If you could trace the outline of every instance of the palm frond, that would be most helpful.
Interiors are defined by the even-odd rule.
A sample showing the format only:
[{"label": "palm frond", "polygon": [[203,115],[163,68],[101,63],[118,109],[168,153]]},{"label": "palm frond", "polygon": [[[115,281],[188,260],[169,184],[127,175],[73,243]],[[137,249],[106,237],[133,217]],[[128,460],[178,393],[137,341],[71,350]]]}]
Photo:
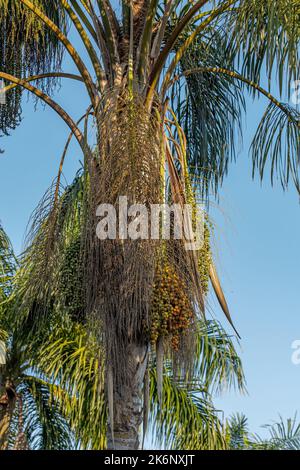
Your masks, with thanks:
[{"label": "palm frond", "polygon": [[245,379],[241,360],[236,350],[232,337],[227,334],[220,324],[220,323],[214,320],[198,320],[195,326],[195,344],[193,348],[192,362],[188,364],[186,370],[183,357],[179,363],[182,364],[182,369],[177,372],[184,381],[190,381],[192,385],[196,381],[200,382],[203,388],[210,393],[217,393],[228,390],[233,387],[242,392],[245,392]]},{"label": "palm frond", "polygon": [[265,425],[264,427],[269,431],[270,435],[270,439],[263,439],[256,435],[254,440],[253,447],[258,450],[296,450],[300,451],[300,424],[296,420],[296,415],[293,419],[289,418],[285,422],[281,416],[279,421],[271,425]]},{"label": "palm frond", "polygon": [[63,326],[57,325],[48,339],[44,339],[42,347],[32,362],[37,372],[52,382],[51,395],[55,400],[60,413],[64,416],[73,432],[77,441],[83,448],[104,449],[106,442],[106,421],[107,413],[104,392],[104,354],[96,343],[81,326],[71,323],[67,327],[67,323]]},{"label": "palm frond", "polygon": [[243,450],[250,445],[249,437],[248,422],[247,417],[243,414],[235,413],[237,414],[232,415],[227,423],[226,432],[226,436],[228,444],[230,450]]},{"label": "palm frond", "polygon": [[274,182],[275,175],[279,175],[278,176],[284,189],[292,178],[299,192],[300,190],[299,174],[300,164],[300,114],[288,105],[283,105],[283,110],[274,104],[270,103],[265,112],[256,133],[252,143],[251,148],[253,163],[253,173],[257,168],[262,179],[267,166],[270,166],[271,172],[271,181]]},{"label": "palm frond", "polygon": [[27,239],[28,246],[20,260],[20,267],[15,277],[13,295],[11,299],[12,309],[19,312],[17,320],[19,324],[24,326],[17,331],[24,331],[25,335],[35,335],[38,330],[48,323],[49,317],[55,306],[65,307],[70,304],[70,299],[65,297],[71,292],[78,296],[79,292],[72,290],[74,286],[66,290],[67,284],[71,282],[70,274],[75,284],[80,273],[79,265],[73,272],[69,272],[70,266],[65,265],[69,258],[73,263],[74,247],[80,237],[80,222],[82,215],[83,187],[83,176],[79,173],[71,185],[65,188],[57,187],[56,180],[46,193],[32,216]]},{"label": "palm frond", "polygon": [[[186,77],[186,85],[180,84],[173,86],[172,100],[176,103],[175,107],[178,118],[187,138],[188,162],[191,174],[202,181],[200,188],[202,196],[208,196],[210,192],[216,193],[224,177],[227,173],[229,162],[236,157],[236,142],[241,133],[241,111],[245,109],[245,105],[241,86],[230,77],[214,76],[208,73],[200,72]],[[226,64],[229,68],[233,68],[233,55],[231,50],[228,46],[228,38],[222,28],[209,28],[204,37],[200,37],[193,42],[181,59],[178,69],[179,74],[183,74],[188,71],[200,67],[208,67]]]},{"label": "palm frond", "polygon": [[[0,328],[7,328],[8,324],[7,319],[5,314],[6,310],[3,304],[8,298],[12,290],[13,277],[17,264],[10,241],[6,234],[1,225],[0,226]],[[0,340],[2,339],[0,336]]]},{"label": "palm frond", "polygon": [[[28,75],[36,75],[52,71],[59,71],[62,59],[62,44],[41,21],[18,0],[0,0],[0,71],[22,78]],[[6,106],[0,106],[0,131],[6,135],[10,129],[14,129],[19,123],[21,118],[21,91],[19,87],[12,90],[6,97]],[[43,11],[61,30],[65,31],[67,26],[64,11],[59,0],[53,0],[50,2],[46,0],[32,0],[32,3]],[[41,87],[49,92],[56,81],[48,78],[41,81]]]},{"label": "palm frond", "polygon": [[156,444],[164,448],[175,449],[212,450],[223,449],[225,446],[225,442],[221,424],[209,397],[201,394],[201,389],[187,390],[182,383],[180,384],[170,375],[165,374],[163,378],[163,384],[162,405],[158,396],[156,374],[155,369],[150,369],[150,424],[151,428],[154,432]]},{"label": "palm frond", "polygon": [[23,430],[27,437],[28,443],[31,450],[70,450],[74,448],[75,444],[75,439],[67,422],[60,412],[58,403],[53,400],[51,394],[49,385],[45,382],[33,376],[28,376],[23,379],[21,384],[18,388],[18,394],[22,395],[23,405],[23,420],[24,418]]},{"label": "palm frond", "polygon": [[281,92],[285,83],[289,85],[291,81],[299,79],[300,75],[299,49],[300,29],[299,23],[300,13],[299,0],[241,0],[238,5],[229,12],[226,20],[228,27],[232,34],[232,40],[237,55],[242,66],[242,73],[258,84],[265,66],[270,83],[273,70],[277,75]]},{"label": "palm frond", "polygon": [[[7,275],[12,275],[14,270],[15,264],[15,258],[13,253],[13,249],[10,241],[7,235],[4,230],[0,223],[0,280],[5,280]],[[0,281],[0,286],[3,283]]]}]

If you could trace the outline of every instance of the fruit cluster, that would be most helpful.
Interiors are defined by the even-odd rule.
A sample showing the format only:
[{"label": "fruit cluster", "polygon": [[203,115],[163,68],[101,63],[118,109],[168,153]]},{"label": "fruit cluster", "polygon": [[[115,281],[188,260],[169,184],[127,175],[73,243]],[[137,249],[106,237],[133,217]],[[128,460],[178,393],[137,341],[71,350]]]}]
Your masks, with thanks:
[{"label": "fruit cluster", "polygon": [[193,317],[193,312],[191,303],[185,291],[183,280],[179,276],[174,267],[167,263],[158,267],[155,278],[154,285],[152,306],[151,313],[151,328],[150,335],[152,344],[156,343],[157,339],[161,336],[169,337],[174,351],[179,349],[180,335],[187,330]]},{"label": "fruit cluster", "polygon": [[81,242],[79,237],[71,241],[64,254],[64,255],[60,271],[60,282],[59,291],[62,301],[62,302],[67,309],[69,314],[74,317],[79,317],[82,315],[83,307],[83,288],[82,269],[80,255]]},{"label": "fruit cluster", "polygon": [[204,294],[208,294],[209,282],[209,273],[211,262],[211,256],[212,258],[210,243],[210,229],[211,227],[208,221],[206,221],[204,227],[204,231],[203,244],[201,248],[198,253],[198,266],[201,284]]}]

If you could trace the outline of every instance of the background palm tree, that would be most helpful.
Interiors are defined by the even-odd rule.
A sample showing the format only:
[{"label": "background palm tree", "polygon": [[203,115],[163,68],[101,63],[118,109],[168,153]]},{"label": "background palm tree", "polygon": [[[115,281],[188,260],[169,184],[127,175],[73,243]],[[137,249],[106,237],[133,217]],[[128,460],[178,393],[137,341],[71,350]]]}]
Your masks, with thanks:
[{"label": "background palm tree", "polygon": [[11,293],[13,276],[16,268],[16,261],[9,240],[0,225],[0,339],[1,351],[0,374],[0,450],[13,449],[17,450],[38,449],[61,449],[70,448],[73,444],[72,433],[66,421],[59,412],[55,399],[51,401],[51,385],[40,372],[37,367],[33,372],[34,364],[32,350],[24,334],[22,343],[18,334],[13,328],[13,322],[9,317],[8,304]]},{"label": "background palm tree", "polygon": [[293,419],[289,418],[285,422],[281,416],[279,421],[272,424],[263,426],[265,428],[269,430],[269,438],[263,438],[256,434],[249,433],[247,418],[244,414],[237,414],[232,416],[227,424],[227,441],[231,450],[300,450],[300,426],[297,422],[296,415]]},{"label": "background palm tree", "polygon": [[[298,44],[299,38],[299,2],[283,0],[258,2],[254,0],[200,1],[192,4],[175,0],[163,2],[143,0],[122,2],[122,8],[113,8],[109,1],[57,0],[50,3],[43,0],[2,0],[0,22],[4,36],[1,54],[0,77],[9,82],[2,92],[9,92],[7,106],[1,106],[1,128],[5,132],[17,125],[20,117],[20,88],[26,89],[52,107],[68,125],[83,151],[84,174],[60,198],[60,178],[65,156],[64,152],[57,179],[36,213],[29,245],[21,266],[15,297],[19,321],[27,322],[29,317],[32,332],[42,331],[53,309],[59,312],[60,302],[88,321],[105,353],[106,395],[109,411],[108,447],[135,448],[139,445],[139,429],[143,413],[147,407],[147,372],[151,360],[150,343],[156,351],[157,385],[158,398],[162,407],[163,359],[170,361],[174,369],[173,376],[189,384],[190,370],[197,359],[197,324],[204,315],[205,296],[209,277],[227,318],[231,320],[212,259],[209,243],[209,222],[206,223],[204,248],[198,252],[186,252],[184,243],[112,240],[101,243],[95,236],[97,206],[102,202],[118,205],[119,196],[127,194],[129,203],[189,202],[194,205],[212,189],[216,191],[234,153],[235,136],[239,131],[244,92],[249,90],[254,96],[263,95],[270,101],[252,144],[253,164],[263,176],[267,160],[271,160],[271,176],[278,174],[285,188],[291,178],[299,189],[299,116],[296,110],[280,102],[260,85],[262,74],[279,79],[280,92],[299,76]],[[57,78],[81,80],[89,95],[90,105],[83,115],[84,130],[48,95]],[[62,253],[78,263],[79,304],[68,300],[60,265]],[[67,37],[70,23],[77,31],[86,49],[90,64],[85,63]],[[69,53],[78,70],[78,76],[60,72],[63,49]],[[92,150],[86,138],[90,113],[96,128],[96,150]],[[174,284],[178,286],[175,298],[169,287]],[[39,79],[40,91],[30,83]],[[163,304],[156,302],[163,297]]]}]

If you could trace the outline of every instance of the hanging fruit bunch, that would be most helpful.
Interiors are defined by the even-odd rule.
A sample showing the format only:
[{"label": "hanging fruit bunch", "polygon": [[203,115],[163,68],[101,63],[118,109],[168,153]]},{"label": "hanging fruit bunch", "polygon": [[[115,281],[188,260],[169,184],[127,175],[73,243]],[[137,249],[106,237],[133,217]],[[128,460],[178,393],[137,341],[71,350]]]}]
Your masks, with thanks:
[{"label": "hanging fruit bunch", "polygon": [[159,337],[163,336],[170,339],[172,348],[176,351],[179,349],[180,335],[187,331],[193,318],[194,314],[190,300],[185,290],[184,282],[177,273],[175,267],[166,262],[159,265],[156,272],[154,283],[153,297],[151,313],[151,327],[150,331],[151,343],[155,345]]},{"label": "hanging fruit bunch", "polygon": [[202,288],[203,294],[206,295],[209,289],[209,275],[212,258],[211,248],[210,243],[210,231],[212,227],[207,217],[204,225],[203,242],[202,246],[198,252],[198,265],[200,280]]},{"label": "hanging fruit bunch", "polygon": [[77,320],[82,319],[84,307],[83,296],[83,273],[80,252],[81,254],[81,242],[80,237],[75,237],[69,244],[65,251],[60,270],[59,292],[61,297],[61,301],[66,308],[70,316]]},{"label": "hanging fruit bunch", "polygon": [[[194,315],[193,307],[190,299],[188,295],[186,286],[184,281],[174,266],[170,262],[163,260],[158,264],[155,275],[151,311],[151,324],[150,333],[151,343],[155,345],[159,337],[164,337],[170,339],[172,348],[176,351],[179,349],[180,340],[180,336],[186,332],[192,323]],[[203,244],[198,252],[198,266],[201,285],[204,295],[207,294],[209,286],[209,274],[212,257],[210,243],[210,235],[211,225],[207,217],[204,224]]]}]

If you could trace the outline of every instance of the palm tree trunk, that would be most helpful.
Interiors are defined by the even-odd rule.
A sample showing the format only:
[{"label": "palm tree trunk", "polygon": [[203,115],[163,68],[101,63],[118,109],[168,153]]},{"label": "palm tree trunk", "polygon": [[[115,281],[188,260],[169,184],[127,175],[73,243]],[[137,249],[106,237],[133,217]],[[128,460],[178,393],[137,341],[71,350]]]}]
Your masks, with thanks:
[{"label": "palm tree trunk", "polygon": [[16,392],[15,387],[12,381],[8,378],[4,379],[4,375],[3,372],[0,376],[0,450],[7,450],[9,442],[8,440],[9,434],[9,430],[13,413],[16,405]]},{"label": "palm tree trunk", "polygon": [[109,423],[107,437],[107,448],[117,450],[137,450],[140,446],[140,430],[143,418],[143,384],[147,366],[148,356],[148,346],[133,346],[130,354],[128,358],[128,365],[132,379],[129,384],[119,384],[113,394],[114,423],[112,428]]},{"label": "palm tree trunk", "polygon": [[15,406],[15,398],[10,398],[5,394],[0,397],[0,450],[7,450],[8,446],[9,429],[11,421]]},{"label": "palm tree trunk", "polygon": [[19,408],[18,413],[19,411],[18,422],[18,433],[15,442],[13,450],[29,450],[29,447],[26,434],[23,431],[24,420],[23,411],[23,401],[21,396],[18,396],[18,400]]},{"label": "palm tree trunk", "polygon": [[13,450],[20,450],[22,451],[29,450],[29,446],[28,443],[27,438],[24,432],[20,432],[17,437],[16,440]]}]

